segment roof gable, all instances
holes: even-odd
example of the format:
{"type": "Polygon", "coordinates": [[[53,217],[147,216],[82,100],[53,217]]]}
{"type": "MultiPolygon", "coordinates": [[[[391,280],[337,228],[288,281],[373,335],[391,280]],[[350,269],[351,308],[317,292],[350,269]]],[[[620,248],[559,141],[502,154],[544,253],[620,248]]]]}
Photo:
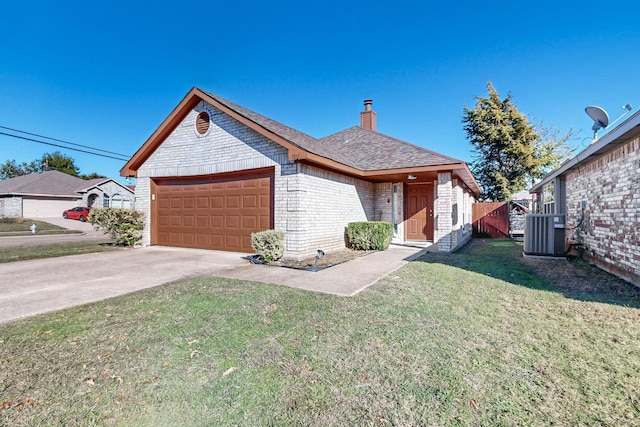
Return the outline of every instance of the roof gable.
{"type": "Polygon", "coordinates": [[[99,178],[96,179],[84,181],[85,185],[82,187],[76,190],[79,193],[85,193],[89,191],[94,188],[98,188],[98,189],[102,190],[101,186],[105,184],[110,182],[115,184],[126,192],[132,194],[134,193],[134,190],[112,178],[99,178]]]}

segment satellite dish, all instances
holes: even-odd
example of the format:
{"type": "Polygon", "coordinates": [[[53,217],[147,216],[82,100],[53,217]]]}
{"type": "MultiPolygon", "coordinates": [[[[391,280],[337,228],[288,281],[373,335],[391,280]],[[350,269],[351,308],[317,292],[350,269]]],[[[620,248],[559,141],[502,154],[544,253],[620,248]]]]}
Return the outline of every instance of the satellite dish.
{"type": "Polygon", "coordinates": [[[594,122],[592,129],[594,132],[594,140],[597,139],[597,131],[600,129],[605,129],[609,124],[609,117],[607,113],[603,108],[596,106],[589,106],[584,109],[589,116],[594,122]]]}

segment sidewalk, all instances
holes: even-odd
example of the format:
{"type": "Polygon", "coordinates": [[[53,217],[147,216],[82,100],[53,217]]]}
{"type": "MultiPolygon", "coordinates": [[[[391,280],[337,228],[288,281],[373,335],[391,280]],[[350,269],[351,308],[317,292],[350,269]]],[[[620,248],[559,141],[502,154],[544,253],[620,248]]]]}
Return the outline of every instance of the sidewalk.
{"type": "Polygon", "coordinates": [[[294,288],[343,296],[353,296],[417,257],[427,249],[392,245],[387,251],[377,252],[316,272],[280,267],[252,264],[245,258],[247,254],[228,252],[153,246],[144,248],[23,261],[0,264],[0,323],[102,300],[193,276],[215,276],[288,286],[294,288]]]}
{"type": "Polygon", "coordinates": [[[395,245],[391,245],[388,250],[374,253],[316,272],[269,266],[255,266],[251,269],[243,268],[236,270],[223,277],[229,277],[265,283],[274,283],[300,289],[342,296],[351,296],[355,295],[424,253],[428,249],[395,245]]]}

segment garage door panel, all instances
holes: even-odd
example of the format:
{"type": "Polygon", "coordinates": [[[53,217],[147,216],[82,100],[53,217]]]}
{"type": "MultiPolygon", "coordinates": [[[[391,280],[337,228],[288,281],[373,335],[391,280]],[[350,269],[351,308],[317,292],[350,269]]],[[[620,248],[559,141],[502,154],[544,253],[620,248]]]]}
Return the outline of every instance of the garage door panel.
{"type": "Polygon", "coordinates": [[[211,207],[212,209],[219,208],[224,208],[225,204],[224,197],[220,196],[212,196],[211,198],[210,196],[211,203],[211,207]]]}
{"type": "Polygon", "coordinates": [[[196,219],[196,223],[197,227],[202,228],[208,228],[209,226],[209,216],[203,215],[198,215],[196,219]]]}
{"type": "Polygon", "coordinates": [[[214,228],[222,228],[224,225],[224,216],[220,215],[215,215],[217,216],[210,216],[211,223],[211,227],[214,228]]]}
{"type": "Polygon", "coordinates": [[[241,224],[241,217],[238,215],[228,215],[226,218],[225,226],[229,229],[239,229],[241,224]]]}
{"type": "Polygon", "coordinates": [[[170,226],[175,227],[180,227],[182,224],[182,216],[174,214],[170,216],[170,226]]]}
{"type": "Polygon", "coordinates": [[[255,216],[245,216],[243,217],[242,218],[242,227],[245,228],[257,229],[258,227],[259,222],[259,218],[255,216]]]}
{"type": "Polygon", "coordinates": [[[225,246],[229,247],[240,248],[242,247],[241,242],[241,237],[242,236],[226,234],[228,235],[225,235],[225,246]]]}
{"type": "Polygon", "coordinates": [[[182,207],[182,198],[176,197],[172,197],[170,200],[170,208],[173,209],[181,209],[182,207]]]}
{"type": "Polygon", "coordinates": [[[182,208],[185,209],[194,209],[196,206],[195,198],[193,197],[185,197],[187,198],[183,198],[182,204],[182,208]]]}
{"type": "Polygon", "coordinates": [[[227,209],[241,208],[240,207],[240,196],[232,195],[225,197],[225,204],[227,209]]]}
{"type": "Polygon", "coordinates": [[[183,218],[183,227],[194,227],[196,224],[196,219],[194,215],[184,215],[183,218]]]}
{"type": "Polygon", "coordinates": [[[258,196],[256,195],[246,195],[242,197],[242,207],[245,208],[257,208],[259,204],[258,201],[258,196]]]}
{"type": "Polygon", "coordinates": [[[209,196],[205,195],[206,196],[198,196],[197,199],[197,203],[196,205],[198,209],[209,209],[210,205],[210,200],[209,196]]]}
{"type": "Polygon", "coordinates": [[[227,176],[211,177],[212,182],[200,182],[191,184],[187,181],[156,184],[156,207],[154,215],[156,222],[153,243],[163,245],[249,252],[253,252],[250,242],[251,232],[261,231],[272,227],[272,174],[261,173],[253,176],[231,178],[227,176]]]}
{"type": "Polygon", "coordinates": [[[265,230],[271,228],[270,222],[269,218],[265,217],[260,217],[260,225],[258,228],[261,230],[265,230]]]}

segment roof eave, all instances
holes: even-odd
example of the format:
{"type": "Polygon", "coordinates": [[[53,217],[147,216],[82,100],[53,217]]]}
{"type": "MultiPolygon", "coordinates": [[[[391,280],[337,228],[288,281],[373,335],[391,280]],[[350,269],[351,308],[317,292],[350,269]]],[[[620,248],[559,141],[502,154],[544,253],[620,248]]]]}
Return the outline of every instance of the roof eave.
{"type": "Polygon", "coordinates": [[[9,192],[5,193],[0,193],[0,196],[20,196],[43,197],[53,197],[60,198],[79,199],[83,197],[79,195],[59,195],[55,194],[33,193],[10,192],[9,192]]]}
{"type": "Polygon", "coordinates": [[[391,176],[401,174],[407,175],[428,172],[450,172],[454,173],[460,177],[470,191],[478,198],[482,191],[465,162],[438,165],[410,167],[379,170],[363,170],[351,167],[324,157],[305,152],[290,159],[292,160],[314,165],[323,168],[331,170],[365,180],[376,178],[380,179],[386,176],[391,176]]]}
{"type": "Polygon", "coordinates": [[[613,143],[624,135],[640,125],[640,111],[639,111],[615,128],[598,140],[593,143],[574,157],[566,161],[556,169],[547,174],[537,183],[533,185],[529,191],[531,193],[537,192],[545,185],[557,177],[565,173],[593,156],[598,156],[607,152],[608,145],[613,143]]]}

